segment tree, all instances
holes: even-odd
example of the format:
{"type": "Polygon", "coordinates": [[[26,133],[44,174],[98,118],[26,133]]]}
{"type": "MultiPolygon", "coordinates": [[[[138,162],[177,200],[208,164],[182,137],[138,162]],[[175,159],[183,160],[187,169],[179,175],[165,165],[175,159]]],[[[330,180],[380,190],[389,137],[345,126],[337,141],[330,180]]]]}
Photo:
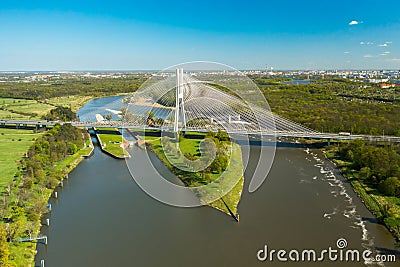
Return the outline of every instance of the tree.
{"type": "Polygon", "coordinates": [[[1,223],[0,225],[0,266],[8,266],[9,251],[7,241],[7,235],[3,225],[1,223]]]}
{"type": "Polygon", "coordinates": [[[399,196],[400,194],[400,180],[396,177],[390,177],[385,180],[380,182],[378,188],[383,194],[390,196],[399,196]]]}
{"type": "Polygon", "coordinates": [[[112,114],[107,114],[106,116],[105,114],[105,119],[109,121],[112,119],[112,114]]]}
{"type": "Polygon", "coordinates": [[[76,113],[73,112],[70,108],[59,106],[54,109],[50,110],[50,112],[42,117],[43,119],[51,121],[53,120],[72,121],[76,119],[76,113]]]}
{"type": "Polygon", "coordinates": [[[216,133],[216,137],[217,137],[219,141],[229,141],[230,139],[229,135],[226,133],[228,132],[222,131],[219,129],[217,135],[216,133]]]}
{"type": "Polygon", "coordinates": [[[153,111],[148,111],[147,114],[147,119],[153,120],[155,115],[153,111]]]}
{"type": "Polygon", "coordinates": [[[363,179],[368,180],[370,178],[371,174],[371,169],[368,167],[364,167],[360,169],[360,178],[363,179]]]}
{"type": "Polygon", "coordinates": [[[25,214],[24,208],[19,207],[14,205],[11,209],[11,214],[10,218],[9,218],[12,223],[11,222],[8,229],[8,235],[10,239],[14,239],[18,237],[22,237],[26,229],[26,225],[27,221],[25,214]]]}
{"type": "Polygon", "coordinates": [[[69,146],[68,149],[69,154],[71,154],[71,155],[76,153],[78,150],[77,145],[71,142],[69,142],[68,145],[69,146]]]}

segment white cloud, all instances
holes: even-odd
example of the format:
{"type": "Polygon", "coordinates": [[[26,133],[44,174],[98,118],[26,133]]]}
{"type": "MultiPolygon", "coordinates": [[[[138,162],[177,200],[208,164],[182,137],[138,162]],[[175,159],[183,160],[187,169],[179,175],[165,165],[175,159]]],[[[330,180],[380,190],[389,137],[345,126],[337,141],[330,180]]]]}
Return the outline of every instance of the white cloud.
{"type": "Polygon", "coordinates": [[[390,54],[392,52],[388,51],[386,51],[382,53],[386,54],[390,54]]]}
{"type": "Polygon", "coordinates": [[[350,54],[350,52],[349,51],[345,51],[344,54],[350,54]]]}
{"type": "Polygon", "coordinates": [[[374,43],[369,41],[367,42],[362,42],[364,41],[360,42],[360,45],[373,45],[374,43]]]}
{"type": "Polygon", "coordinates": [[[394,42],[390,41],[388,41],[384,43],[388,44],[392,44],[394,42]]]}
{"type": "Polygon", "coordinates": [[[400,62],[400,58],[393,58],[391,59],[387,60],[390,61],[400,62]]]}
{"type": "Polygon", "coordinates": [[[377,46],[383,47],[387,47],[389,45],[386,43],[382,44],[380,44],[377,46]]]}
{"type": "Polygon", "coordinates": [[[353,20],[349,22],[350,27],[351,26],[353,25],[357,25],[361,23],[363,23],[355,20],[353,20]]]}
{"type": "Polygon", "coordinates": [[[382,56],[387,56],[389,54],[383,53],[378,55],[382,56]]]}
{"type": "Polygon", "coordinates": [[[370,54],[367,54],[362,57],[366,58],[374,58],[374,56],[370,54]]]}

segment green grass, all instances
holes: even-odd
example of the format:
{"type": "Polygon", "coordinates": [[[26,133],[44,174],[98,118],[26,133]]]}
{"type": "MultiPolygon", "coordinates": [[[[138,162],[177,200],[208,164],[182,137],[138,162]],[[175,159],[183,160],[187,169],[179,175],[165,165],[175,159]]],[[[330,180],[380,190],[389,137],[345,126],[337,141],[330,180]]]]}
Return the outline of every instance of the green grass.
{"type": "Polygon", "coordinates": [[[42,134],[35,133],[31,130],[21,130],[0,128],[0,168],[1,172],[0,179],[0,193],[4,191],[5,187],[11,182],[14,176],[18,170],[18,163],[28,149],[33,143],[35,139],[39,137],[42,134]]]}
{"type": "Polygon", "coordinates": [[[56,97],[46,100],[46,102],[52,104],[50,105],[59,106],[70,107],[72,111],[76,112],[79,108],[86,104],[89,100],[93,99],[93,97],[89,96],[79,96],[71,95],[73,96],[56,97]]]}
{"type": "Polygon", "coordinates": [[[32,264],[34,261],[34,252],[36,249],[36,243],[30,242],[25,242],[23,243],[19,242],[17,243],[10,243],[9,246],[10,253],[11,259],[14,264],[19,267],[22,266],[33,266],[32,264]]]}
{"type": "Polygon", "coordinates": [[[143,140],[147,140],[145,141],[150,142],[157,140],[159,140],[162,138],[158,136],[142,136],[143,140]]]}
{"type": "Polygon", "coordinates": [[[0,113],[0,118],[7,119],[29,119],[33,120],[36,119],[40,119],[40,117],[44,115],[51,110],[54,106],[49,104],[41,103],[35,100],[18,99],[6,98],[0,98],[0,106],[2,109],[3,113],[0,113]]]}
{"type": "MultiPolygon", "coordinates": [[[[237,143],[232,143],[232,155],[231,160],[227,169],[223,174],[221,181],[216,181],[217,183],[221,183],[221,187],[224,188],[225,186],[232,185],[237,181],[235,186],[225,195],[222,197],[234,214],[237,214],[237,208],[240,201],[244,183],[242,155],[241,148],[237,143]],[[241,176],[238,182],[237,180],[239,175],[241,176]]],[[[216,208],[228,213],[228,211],[226,207],[220,199],[216,201],[209,204],[209,205],[216,208]]],[[[213,191],[208,190],[207,192],[204,192],[208,197],[213,194],[213,191]]]]}
{"type": "MultiPolygon", "coordinates": [[[[123,143],[123,136],[119,134],[119,132],[115,130],[107,128],[106,131],[112,131],[115,133],[106,133],[108,134],[102,133],[98,133],[98,137],[100,138],[103,145],[103,150],[104,150],[118,157],[122,157],[130,155],[121,146],[123,143]]],[[[98,131],[101,131],[101,128],[99,128],[98,131]]]]}
{"type": "Polygon", "coordinates": [[[200,153],[199,150],[199,146],[202,140],[203,139],[195,139],[181,138],[179,142],[179,145],[180,149],[183,154],[186,153],[194,154],[195,155],[200,153]]]}
{"type": "Polygon", "coordinates": [[[29,120],[40,120],[42,116],[46,114],[57,106],[69,107],[75,112],[81,107],[86,104],[90,100],[94,98],[90,96],[66,96],[64,97],[58,97],[47,99],[42,101],[23,99],[4,98],[0,98],[0,119],[29,120]]]}
{"type": "Polygon", "coordinates": [[[373,196],[366,191],[365,186],[359,181],[354,179],[350,181],[352,186],[354,190],[357,194],[363,201],[367,208],[377,217],[378,217],[382,216],[381,209],[381,208],[379,204],[373,196]]]}
{"type": "Polygon", "coordinates": [[[27,116],[11,112],[12,111],[4,110],[0,110],[0,119],[15,120],[26,120],[30,118],[31,117],[27,116]]]}
{"type": "MultiPolygon", "coordinates": [[[[36,243],[32,242],[13,242],[9,243],[10,257],[11,263],[15,264],[15,266],[33,266],[35,251],[36,247],[36,243]]],[[[89,145],[91,140],[87,140],[86,145],[73,155],[68,156],[67,158],[54,164],[55,169],[62,172],[63,177],[79,164],[83,159],[82,155],[87,155],[92,149],[89,145]]],[[[38,188],[40,185],[34,184],[30,191],[37,192],[32,195],[27,205],[28,207],[32,203],[39,201],[47,203],[53,191],[52,189],[42,188],[38,188]]],[[[33,135],[31,130],[20,130],[4,129],[0,128],[0,141],[7,140],[10,138],[17,136],[22,136],[21,139],[25,137],[25,138],[30,140],[33,135]],[[1,135],[2,131],[6,134],[1,135]]],[[[29,141],[24,150],[21,146],[13,146],[14,143],[24,142],[20,141],[7,142],[11,144],[7,149],[0,149],[0,155],[3,160],[3,156],[1,153],[8,150],[14,151],[15,147],[19,149],[21,155],[26,152],[33,141],[29,141]]],[[[34,236],[38,234],[40,229],[40,221],[35,222],[36,231],[33,234],[34,236]]],[[[0,172],[4,173],[8,166],[0,165],[0,172]]],[[[16,195],[15,190],[18,190],[18,186],[11,191],[16,195]]],[[[0,146],[3,146],[6,142],[0,142],[0,146]]],[[[11,173],[16,171],[16,167],[15,170],[10,170],[11,173]]],[[[34,134],[37,138],[40,134],[34,134]]],[[[16,165],[17,161],[15,161],[16,165]]]]}

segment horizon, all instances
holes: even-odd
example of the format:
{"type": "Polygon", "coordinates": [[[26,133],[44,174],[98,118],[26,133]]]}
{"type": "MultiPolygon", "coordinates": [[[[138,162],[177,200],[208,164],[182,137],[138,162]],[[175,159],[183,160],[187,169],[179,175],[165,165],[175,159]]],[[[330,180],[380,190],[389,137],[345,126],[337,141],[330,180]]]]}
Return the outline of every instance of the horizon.
{"type": "MultiPolygon", "coordinates": [[[[34,70],[36,69],[28,70],[0,70],[0,73],[31,73],[36,72],[47,73],[72,73],[95,72],[102,72],[106,73],[117,72],[162,72],[168,68],[163,69],[87,69],[65,70],[34,70]]],[[[273,73],[280,72],[290,72],[301,71],[305,72],[322,71],[333,72],[356,71],[400,71],[400,66],[399,68],[385,69],[380,68],[370,69],[324,69],[273,69],[273,73]]],[[[266,72],[266,69],[237,69],[236,71],[246,72],[253,71],[266,72]]],[[[221,70],[214,70],[210,69],[208,70],[204,69],[200,70],[187,70],[190,71],[223,71],[221,70]]]]}

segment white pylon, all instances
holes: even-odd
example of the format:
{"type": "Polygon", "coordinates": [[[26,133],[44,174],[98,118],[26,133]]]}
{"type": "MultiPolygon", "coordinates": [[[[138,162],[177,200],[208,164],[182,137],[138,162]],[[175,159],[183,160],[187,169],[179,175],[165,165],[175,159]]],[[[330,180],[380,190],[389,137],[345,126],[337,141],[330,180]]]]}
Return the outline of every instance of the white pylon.
{"type": "Polygon", "coordinates": [[[177,68],[176,71],[176,101],[175,114],[174,127],[174,131],[176,134],[179,130],[179,122],[180,116],[182,119],[182,127],[186,127],[186,123],[184,105],[184,94],[183,73],[183,69],[181,68],[177,68]]]}

